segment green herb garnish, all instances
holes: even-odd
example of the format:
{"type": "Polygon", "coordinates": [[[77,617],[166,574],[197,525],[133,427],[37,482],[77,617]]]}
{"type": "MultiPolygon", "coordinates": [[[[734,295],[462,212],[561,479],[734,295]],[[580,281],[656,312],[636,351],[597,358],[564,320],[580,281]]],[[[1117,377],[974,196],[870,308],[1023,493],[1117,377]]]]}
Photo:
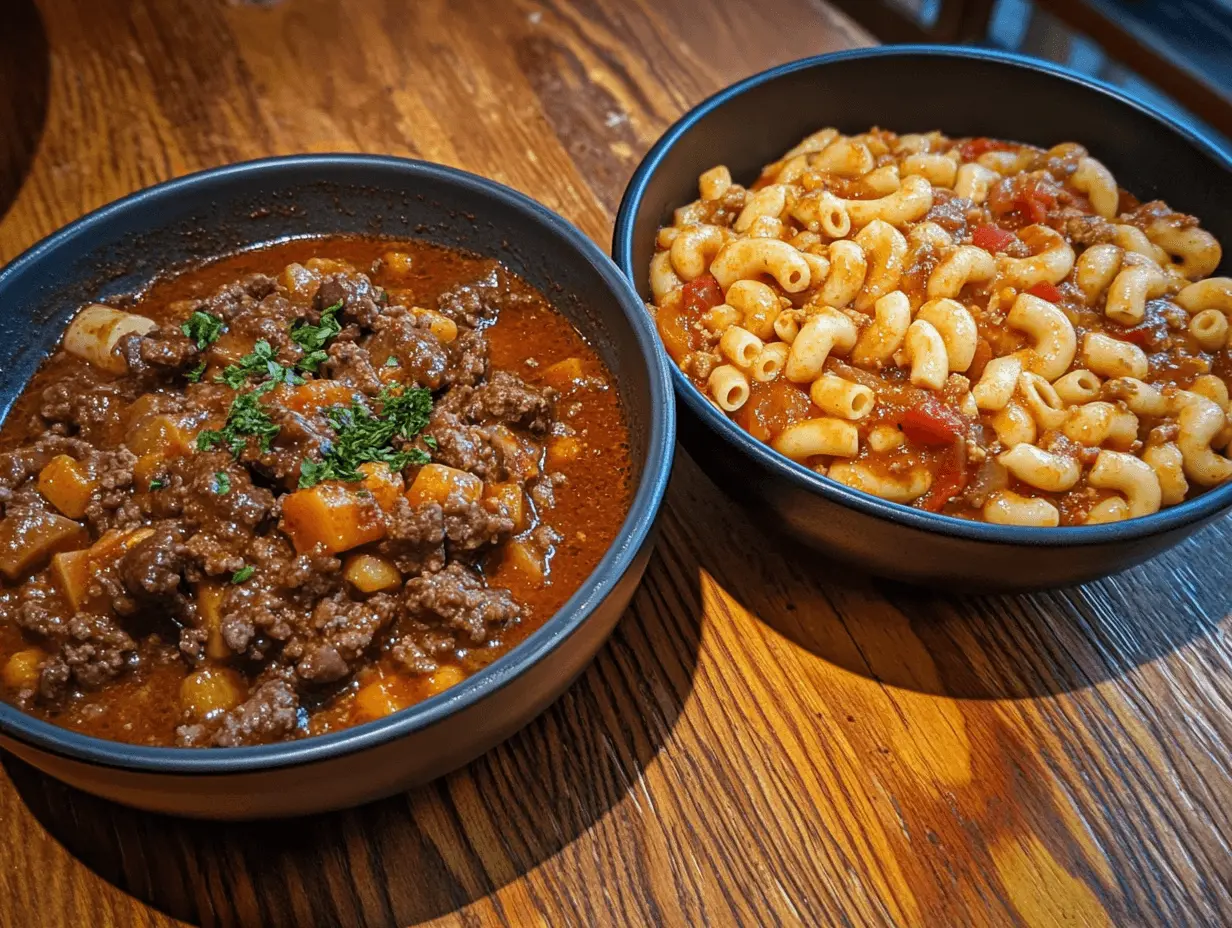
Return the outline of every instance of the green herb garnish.
{"type": "Polygon", "coordinates": [[[216,472],[211,483],[211,489],[215,494],[222,495],[230,491],[231,487],[231,480],[229,475],[225,472],[216,472]]]}
{"type": "Polygon", "coordinates": [[[187,321],[181,325],[181,331],[187,337],[194,340],[198,350],[204,350],[219,339],[224,329],[224,323],[222,319],[204,311],[198,310],[193,312],[187,321]]]}
{"type": "Polygon", "coordinates": [[[227,446],[236,457],[243,451],[249,437],[257,438],[262,452],[268,451],[272,440],[280,430],[260,405],[259,398],[266,390],[259,389],[238,395],[232,401],[224,427],[219,430],[206,430],[199,433],[196,440],[197,451],[208,451],[218,446],[227,446]]]}
{"type": "Polygon", "coordinates": [[[422,439],[425,445],[426,445],[433,450],[438,450],[438,443],[436,438],[431,435],[425,435],[422,439]]]}
{"type": "Polygon", "coordinates": [[[383,367],[390,368],[396,368],[400,367],[400,363],[397,357],[391,354],[384,363],[383,367]]]}
{"type": "Polygon", "coordinates": [[[245,565],[233,573],[231,580],[232,584],[242,584],[253,576],[256,568],[252,565],[245,565]]]}
{"type": "Polygon", "coordinates": [[[308,488],[324,480],[333,479],[356,481],[364,479],[357,467],[366,462],[386,463],[392,470],[399,471],[411,464],[425,464],[431,459],[420,448],[397,452],[390,446],[395,436],[410,441],[427,426],[432,406],[431,391],[420,388],[411,388],[395,392],[388,388],[380,394],[381,411],[375,416],[362,404],[354,401],[350,407],[335,406],[323,412],[337,436],[320,463],[306,458],[301,465],[300,488],[308,488]]]}
{"type": "Polygon", "coordinates": [[[328,356],[324,349],[327,343],[341,332],[341,325],[337,317],[343,306],[342,302],[338,302],[322,311],[318,325],[297,322],[291,329],[291,339],[305,350],[305,355],[297,364],[297,368],[310,372],[315,372],[317,368],[328,356]]]}
{"type": "Polygon", "coordinates": [[[154,491],[162,489],[167,485],[166,481],[159,479],[152,479],[149,484],[149,490],[154,491]]]}
{"type": "Polygon", "coordinates": [[[203,360],[195,367],[186,373],[186,379],[192,383],[198,383],[205,371],[207,366],[207,362],[203,360]]]}
{"type": "Polygon", "coordinates": [[[293,385],[303,383],[303,379],[291,369],[280,364],[275,360],[275,353],[267,340],[259,340],[254,346],[252,351],[234,364],[228,365],[217,379],[233,389],[240,390],[249,377],[267,374],[269,380],[261,385],[263,393],[282,382],[293,385]]]}

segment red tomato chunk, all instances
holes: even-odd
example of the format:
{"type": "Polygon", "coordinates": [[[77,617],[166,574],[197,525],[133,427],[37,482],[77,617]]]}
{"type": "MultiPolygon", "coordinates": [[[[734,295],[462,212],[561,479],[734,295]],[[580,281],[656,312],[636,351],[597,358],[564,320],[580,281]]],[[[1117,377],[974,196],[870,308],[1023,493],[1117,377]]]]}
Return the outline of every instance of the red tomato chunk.
{"type": "Polygon", "coordinates": [[[900,428],[909,440],[917,445],[932,446],[943,446],[955,443],[965,434],[965,420],[958,414],[935,399],[929,398],[919,405],[906,411],[900,423],[900,428]]]}
{"type": "Polygon", "coordinates": [[[682,293],[685,307],[687,313],[698,316],[710,309],[724,302],[724,297],[721,289],[716,279],[711,275],[705,274],[685,284],[682,289],[682,293]]]}
{"type": "Polygon", "coordinates": [[[1056,286],[1046,281],[1042,281],[1029,288],[1026,292],[1050,302],[1057,303],[1062,299],[1062,293],[1056,286]]]}
{"type": "Polygon", "coordinates": [[[1005,250],[1017,238],[1013,232],[993,226],[984,225],[976,227],[972,236],[972,241],[975,246],[990,252],[995,253],[1005,250]]]}

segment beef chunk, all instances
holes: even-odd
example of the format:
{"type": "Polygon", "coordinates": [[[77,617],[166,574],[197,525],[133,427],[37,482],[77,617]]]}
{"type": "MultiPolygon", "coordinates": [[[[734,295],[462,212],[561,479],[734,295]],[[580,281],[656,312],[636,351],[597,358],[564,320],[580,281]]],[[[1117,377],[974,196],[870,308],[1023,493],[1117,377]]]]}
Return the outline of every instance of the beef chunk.
{"type": "Polygon", "coordinates": [[[462,329],[456,339],[447,346],[448,362],[443,377],[443,383],[452,386],[472,386],[483,380],[488,370],[488,342],[479,331],[471,329],[462,329]]]}
{"type": "Polygon", "coordinates": [[[373,329],[383,309],[378,301],[379,293],[367,276],[361,273],[339,273],[325,277],[314,296],[314,306],[319,312],[338,303],[342,304],[341,319],[354,323],[365,329],[373,329]]]}
{"type": "Polygon", "coordinates": [[[119,386],[111,383],[88,384],[75,381],[58,381],[43,392],[40,414],[47,422],[63,423],[87,441],[101,441],[118,428],[129,397],[119,386]]]}
{"type": "Polygon", "coordinates": [[[397,381],[435,390],[440,387],[450,356],[435,335],[412,314],[398,307],[385,316],[376,318],[373,323],[375,333],[366,345],[372,367],[378,370],[387,365],[397,365],[397,381]]]}
{"type": "Polygon", "coordinates": [[[61,647],[60,657],[68,667],[74,682],[86,689],[96,689],[120,674],[136,650],[136,643],[128,633],[107,616],[79,613],[68,622],[66,628],[67,635],[61,647]]]}
{"type": "Polygon", "coordinates": [[[397,608],[397,600],[386,594],[377,594],[364,601],[351,601],[343,593],[319,602],[312,616],[312,626],[319,634],[319,638],[306,644],[295,669],[300,678],[310,683],[331,683],[342,679],[352,672],[355,663],[364,655],[378,632],[390,623],[397,608]]]}
{"type": "Polygon", "coordinates": [[[427,573],[407,582],[402,599],[407,615],[413,620],[428,625],[441,625],[460,632],[473,644],[485,642],[490,630],[505,626],[520,616],[520,607],[508,590],[488,588],[476,573],[455,561],[439,572],[427,573]]]}
{"type": "Polygon", "coordinates": [[[474,328],[495,319],[499,313],[502,299],[508,297],[508,277],[496,261],[491,261],[490,270],[482,277],[470,283],[456,285],[439,296],[437,309],[458,323],[474,328]]]}
{"type": "Polygon", "coordinates": [[[234,747],[274,742],[285,738],[298,728],[299,700],[294,688],[284,680],[275,678],[264,682],[253,691],[247,700],[224,715],[212,731],[205,725],[184,725],[177,730],[177,737],[181,747],[207,744],[224,747],[234,747]]]}
{"type": "Polygon", "coordinates": [[[196,365],[199,353],[195,341],[186,336],[177,324],[162,324],[144,334],[135,334],[125,337],[121,344],[121,351],[127,361],[129,372],[133,374],[159,373],[178,374],[196,365]]]}
{"type": "Polygon", "coordinates": [[[187,553],[183,543],[183,531],[175,521],[164,521],[155,525],[153,533],[126,552],[119,562],[119,575],[126,589],[140,604],[175,608],[177,612],[182,600],[179,588],[187,563],[187,553]]]}
{"type": "Polygon", "coordinates": [[[525,428],[536,434],[545,434],[552,424],[555,391],[549,388],[540,388],[529,385],[515,374],[504,371],[495,371],[487,382],[473,389],[463,407],[464,414],[474,422],[500,422],[525,428]]]}
{"type": "Polygon", "coordinates": [[[402,573],[407,574],[439,569],[444,565],[445,515],[441,506],[434,502],[413,506],[406,499],[399,499],[393,511],[387,515],[387,537],[377,546],[380,553],[392,559],[402,573]]]}
{"type": "Polygon", "coordinates": [[[329,346],[327,359],[322,365],[323,376],[339,381],[369,396],[377,396],[384,386],[372,361],[368,350],[350,341],[338,340],[329,346]]]}
{"type": "Polygon", "coordinates": [[[513,531],[513,523],[505,516],[491,511],[478,502],[470,502],[458,497],[447,500],[444,510],[444,528],[452,551],[472,551],[486,545],[495,543],[513,531]]]}

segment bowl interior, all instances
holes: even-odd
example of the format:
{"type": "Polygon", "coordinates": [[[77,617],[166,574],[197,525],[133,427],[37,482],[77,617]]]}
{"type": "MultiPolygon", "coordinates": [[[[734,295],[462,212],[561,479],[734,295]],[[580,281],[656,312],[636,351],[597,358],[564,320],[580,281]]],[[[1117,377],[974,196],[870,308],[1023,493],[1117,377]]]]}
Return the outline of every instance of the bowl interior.
{"type": "MultiPolygon", "coordinates": [[[[1049,147],[1061,141],[1078,141],[1109,167],[1121,185],[1143,201],[1160,198],[1179,211],[1191,213],[1226,246],[1218,273],[1232,273],[1232,168],[1232,161],[1191,127],[1178,124],[1106,86],[1044,62],[1000,52],[937,46],[899,46],[856,50],[799,61],[756,75],[709,98],[671,127],[645,157],[625,192],[614,230],[613,257],[644,299],[650,300],[648,269],[658,228],[669,221],[674,208],[696,199],[698,174],[717,164],[725,164],[736,181],[746,183],[809,133],[830,125],[852,134],[877,126],[901,133],[939,130],[953,137],[991,136],[1049,147]]],[[[690,414],[766,471],[801,492],[822,495],[871,516],[946,535],[1020,546],[1095,545],[1153,534],[1205,519],[1232,503],[1232,483],[1144,518],[1102,525],[1041,529],[994,525],[930,513],[860,493],[780,456],[727,419],[673,364],[673,383],[690,414]]]]}
{"type": "Polygon", "coordinates": [[[647,268],[653,253],[653,234],[675,208],[696,198],[698,173],[719,163],[726,164],[737,182],[752,182],[762,166],[775,160],[807,134],[827,125],[853,134],[877,126],[901,133],[939,130],[953,137],[987,135],[1049,147],[1061,141],[1079,141],[1112,170],[1120,184],[1143,201],[1164,198],[1174,209],[1196,215],[1225,246],[1223,273],[1232,269],[1232,209],[1227,208],[1228,165],[1183,127],[1170,127],[1163,118],[1107,88],[1039,62],[1008,55],[957,49],[888,48],[845,53],[789,65],[720,92],[671,129],[643,164],[653,172],[636,178],[628,193],[642,194],[634,215],[621,217],[614,254],[644,298],[649,295],[647,268]],[[622,244],[621,235],[631,233],[631,241],[622,244]]]}
{"type": "Polygon", "coordinates": [[[241,248],[286,238],[348,233],[424,239],[496,258],[543,292],[597,349],[616,379],[630,434],[633,504],[617,540],[585,583],[556,615],[514,649],[477,674],[440,695],[380,721],[298,742],[239,749],[142,748],[86,737],[40,721],[0,702],[0,728],[43,746],[96,762],[187,772],[233,771],[319,759],[343,744],[350,751],[424,727],[494,691],[577,628],[616,586],[649,535],[666,483],[674,441],[674,407],[665,358],[639,300],[611,261],[573,226],[530,199],[482,178],[427,163],[368,156],[306,156],[245,163],[188,177],[141,192],[93,213],[25,253],[0,274],[0,418],[4,415],[45,356],[54,348],[68,319],[83,303],[138,291],[156,275],[241,248]]]}

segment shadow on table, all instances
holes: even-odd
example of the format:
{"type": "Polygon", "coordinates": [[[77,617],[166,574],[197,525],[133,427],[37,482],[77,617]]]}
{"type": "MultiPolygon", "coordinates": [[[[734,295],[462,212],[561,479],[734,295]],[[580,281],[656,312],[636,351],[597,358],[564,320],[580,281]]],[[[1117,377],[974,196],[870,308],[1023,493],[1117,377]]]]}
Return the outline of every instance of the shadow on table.
{"type": "Polygon", "coordinates": [[[49,80],[50,62],[47,38],[40,15],[32,0],[12,0],[4,5],[3,26],[0,30],[0,218],[4,215],[21,189],[38,145],[46,119],[49,96],[49,80]]]}
{"type": "Polygon", "coordinates": [[[605,815],[642,814],[624,800],[668,738],[691,691],[700,638],[701,610],[696,559],[661,550],[651,558],[646,579],[607,646],[567,693],[522,732],[457,773],[420,788],[349,811],[287,821],[233,824],[190,821],[132,810],[73,789],[6,755],[4,765],[29,810],[56,839],[102,878],[165,913],[194,924],[363,926],[408,925],[450,913],[490,894],[559,853],[605,815]]]}
{"type": "Polygon", "coordinates": [[[794,643],[848,671],[895,687],[965,699],[1014,699],[1069,692],[1121,675],[1215,631],[1229,609],[1228,586],[1232,576],[1232,520],[1222,519],[1161,557],[1110,578],[1071,588],[1023,595],[947,595],[867,575],[760,530],[766,520],[753,521],[731,506],[691,460],[679,454],[676,468],[689,475],[684,505],[689,513],[722,513],[721,520],[701,531],[719,532],[738,541],[728,546],[709,545],[701,552],[700,564],[747,610],[794,643]]]}

